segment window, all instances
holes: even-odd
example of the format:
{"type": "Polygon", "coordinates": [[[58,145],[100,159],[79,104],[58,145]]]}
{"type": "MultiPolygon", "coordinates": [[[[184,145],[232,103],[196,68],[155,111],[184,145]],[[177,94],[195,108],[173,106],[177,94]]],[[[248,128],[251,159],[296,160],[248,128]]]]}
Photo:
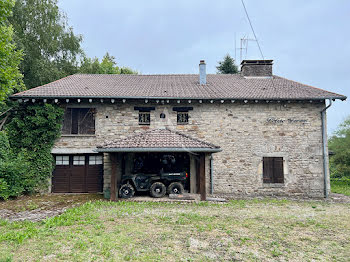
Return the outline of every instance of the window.
{"type": "Polygon", "coordinates": [[[69,156],[56,156],[56,165],[69,165],[69,156]]]}
{"type": "Polygon", "coordinates": [[[263,157],[263,182],[266,183],[284,183],[283,162],[283,157],[263,157]]]}
{"type": "Polygon", "coordinates": [[[188,124],[189,115],[188,112],[177,112],[177,124],[188,124]]]}
{"type": "Polygon", "coordinates": [[[65,112],[62,130],[62,134],[95,134],[95,120],[94,116],[95,110],[94,108],[67,108],[65,112]]]}
{"type": "Polygon", "coordinates": [[[150,125],[150,112],[139,112],[139,124],[142,125],[150,125]]]}
{"type": "Polygon", "coordinates": [[[73,159],[73,165],[85,165],[85,156],[74,156],[73,159]]]}
{"type": "Polygon", "coordinates": [[[98,155],[96,156],[89,156],[89,165],[98,165],[103,164],[103,159],[102,155],[98,155]]]}
{"type": "Polygon", "coordinates": [[[184,125],[189,123],[189,113],[187,113],[191,110],[193,110],[193,107],[173,107],[173,111],[176,111],[177,113],[177,124],[184,125]]]}

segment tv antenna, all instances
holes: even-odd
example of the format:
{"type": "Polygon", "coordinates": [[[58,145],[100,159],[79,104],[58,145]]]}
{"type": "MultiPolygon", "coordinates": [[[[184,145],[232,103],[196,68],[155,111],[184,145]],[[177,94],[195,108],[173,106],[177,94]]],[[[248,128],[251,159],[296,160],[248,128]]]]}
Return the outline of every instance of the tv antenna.
{"type": "Polygon", "coordinates": [[[243,55],[244,55],[246,60],[248,49],[248,45],[250,41],[258,42],[257,41],[256,39],[249,38],[249,36],[244,35],[246,36],[242,36],[244,37],[240,39],[240,46],[238,49],[236,46],[236,36],[235,39],[235,61],[237,61],[237,50],[239,50],[240,56],[240,63],[243,59],[243,55]]]}

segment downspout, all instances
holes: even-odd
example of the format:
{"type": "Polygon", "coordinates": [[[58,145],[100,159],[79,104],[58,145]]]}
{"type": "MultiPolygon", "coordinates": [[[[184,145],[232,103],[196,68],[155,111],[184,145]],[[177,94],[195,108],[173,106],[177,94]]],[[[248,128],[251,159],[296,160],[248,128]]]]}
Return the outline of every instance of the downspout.
{"type": "Polygon", "coordinates": [[[211,153],[210,158],[210,194],[213,194],[214,190],[213,177],[213,158],[211,153]]]}
{"type": "Polygon", "coordinates": [[[328,198],[327,184],[328,180],[328,176],[327,159],[327,136],[325,120],[326,120],[326,110],[332,105],[332,101],[333,100],[329,99],[329,105],[325,107],[321,110],[321,114],[322,130],[322,137],[323,155],[323,160],[324,178],[324,197],[327,198],[328,198]]]}

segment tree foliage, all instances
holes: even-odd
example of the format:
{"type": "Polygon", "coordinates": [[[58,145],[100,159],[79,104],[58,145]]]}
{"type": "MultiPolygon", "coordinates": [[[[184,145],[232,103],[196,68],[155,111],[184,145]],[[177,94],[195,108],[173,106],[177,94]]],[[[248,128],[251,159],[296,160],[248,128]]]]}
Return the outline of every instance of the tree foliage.
{"type": "MultiPolygon", "coordinates": [[[[56,105],[46,104],[34,104],[22,105],[22,104],[13,109],[13,116],[11,121],[6,127],[6,129],[9,143],[4,140],[2,150],[0,147],[0,154],[7,151],[12,153],[6,159],[7,166],[15,168],[18,161],[24,164],[16,166],[22,166],[21,170],[14,169],[11,176],[20,179],[16,185],[23,185],[18,187],[23,189],[20,193],[30,193],[44,189],[48,186],[48,180],[53,170],[53,158],[51,154],[51,150],[55,141],[59,136],[62,123],[64,110],[56,105]]],[[[8,183],[10,177],[6,176],[6,172],[1,173],[5,165],[1,165],[0,176],[8,185],[15,182],[8,183]]],[[[13,193],[11,196],[15,196],[13,193]]]]}
{"type": "Polygon", "coordinates": [[[335,153],[330,158],[330,164],[331,176],[335,178],[346,178],[350,179],[350,115],[339,127],[337,131],[330,137],[329,142],[329,150],[335,153]]]}
{"type": "Polygon", "coordinates": [[[92,59],[87,57],[84,57],[82,61],[79,69],[79,73],[94,74],[137,74],[137,72],[132,70],[132,69],[125,67],[118,67],[114,56],[112,56],[107,52],[104,56],[101,62],[96,57],[92,59]]]}
{"type": "Polygon", "coordinates": [[[228,54],[224,57],[223,61],[219,61],[218,64],[220,64],[216,67],[217,69],[217,73],[220,74],[234,74],[238,73],[238,68],[235,64],[235,60],[228,54]]]}
{"type": "Polygon", "coordinates": [[[0,107],[9,94],[18,91],[25,89],[22,80],[22,76],[19,70],[19,65],[22,59],[22,52],[18,50],[13,42],[13,29],[11,25],[9,25],[8,20],[12,13],[12,9],[14,5],[14,0],[0,0],[0,107]]]}
{"type": "Polygon", "coordinates": [[[24,76],[24,83],[28,89],[51,82],[71,74],[76,74],[79,57],[83,52],[80,46],[82,39],[82,35],[75,35],[72,28],[68,26],[66,16],[60,10],[57,5],[57,0],[17,0],[13,10],[13,16],[9,19],[14,29],[15,34],[14,39],[19,49],[23,49],[24,53],[24,58],[21,64],[20,68],[24,76]]]}

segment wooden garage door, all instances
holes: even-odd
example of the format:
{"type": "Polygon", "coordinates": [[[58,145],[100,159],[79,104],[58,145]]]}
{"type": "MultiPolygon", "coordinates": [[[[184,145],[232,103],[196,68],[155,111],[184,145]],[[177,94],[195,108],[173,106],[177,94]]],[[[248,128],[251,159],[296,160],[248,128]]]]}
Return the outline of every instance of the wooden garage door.
{"type": "Polygon", "coordinates": [[[56,155],[56,165],[55,169],[53,173],[52,184],[52,192],[57,193],[89,193],[102,192],[103,182],[103,170],[102,155],[56,155]]]}

